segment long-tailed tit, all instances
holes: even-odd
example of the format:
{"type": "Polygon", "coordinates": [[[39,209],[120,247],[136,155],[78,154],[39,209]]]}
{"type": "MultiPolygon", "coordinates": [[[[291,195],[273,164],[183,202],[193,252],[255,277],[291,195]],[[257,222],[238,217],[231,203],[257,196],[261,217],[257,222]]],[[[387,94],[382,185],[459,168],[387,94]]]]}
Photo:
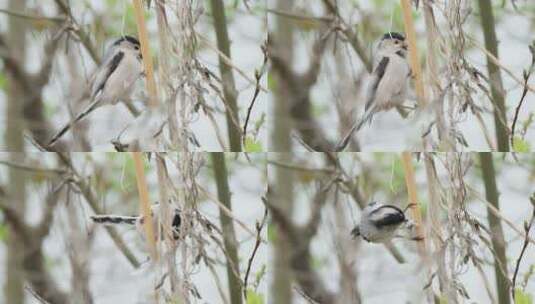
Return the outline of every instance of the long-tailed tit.
{"type": "Polygon", "coordinates": [[[407,44],[403,35],[395,32],[385,33],[378,45],[375,58],[374,68],[368,88],[364,114],[362,118],[356,121],[348,132],[339,143],[336,148],[336,152],[345,149],[353,132],[358,131],[367,122],[371,122],[373,117],[377,112],[386,111],[398,106],[402,105],[405,100],[408,84],[411,73],[410,67],[406,57],[407,53],[407,44]]]}
{"type": "Polygon", "coordinates": [[[119,101],[128,101],[135,83],[143,74],[142,56],[140,50],[140,43],[136,38],[129,36],[122,36],[113,42],[105,54],[102,63],[91,78],[89,88],[89,103],[68,123],[57,132],[49,142],[47,146],[51,146],[73,126],[77,122],[84,118],[91,112],[98,107],[107,104],[115,104],[119,101]]]}
{"type": "MultiPolygon", "coordinates": [[[[157,203],[151,206],[151,214],[153,222],[153,230],[157,238],[159,231],[163,239],[164,233],[172,233],[172,236],[175,240],[179,238],[179,231],[182,221],[180,211],[177,207],[170,211],[170,215],[171,229],[164,229],[165,221],[160,220],[160,204],[157,203]]],[[[107,225],[125,224],[130,225],[134,225],[141,236],[145,235],[143,225],[145,220],[145,216],[132,216],[110,215],[94,215],[90,217],[95,223],[107,225]]]]}
{"type": "MultiPolygon", "coordinates": [[[[411,205],[407,206],[406,210],[402,210],[394,205],[387,205],[376,202],[371,202],[361,211],[360,223],[350,232],[354,239],[360,236],[366,241],[374,243],[380,243],[388,241],[396,236],[396,232],[401,225],[409,223],[409,220],[405,217],[405,212],[411,205]]],[[[411,238],[414,240],[421,240],[421,238],[411,238]]]]}

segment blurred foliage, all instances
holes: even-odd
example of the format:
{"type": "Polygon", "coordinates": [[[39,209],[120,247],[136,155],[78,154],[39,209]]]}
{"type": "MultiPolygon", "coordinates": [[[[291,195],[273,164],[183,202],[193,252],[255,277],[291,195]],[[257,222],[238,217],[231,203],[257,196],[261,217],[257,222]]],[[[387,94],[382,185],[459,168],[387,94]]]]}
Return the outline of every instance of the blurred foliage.
{"type": "Polygon", "coordinates": [[[264,152],[261,141],[257,140],[256,140],[250,136],[248,136],[245,140],[245,146],[244,148],[245,152],[252,152],[250,153],[257,152],[264,152]]]}
{"type": "Polygon", "coordinates": [[[277,237],[275,227],[273,223],[271,222],[270,222],[267,227],[268,241],[268,242],[272,243],[276,241],[277,237]]]}
{"type": "Polygon", "coordinates": [[[7,79],[4,73],[0,72],[0,90],[4,90],[6,87],[7,83],[7,79]]]}
{"type": "Polygon", "coordinates": [[[8,231],[7,226],[4,222],[0,223],[0,241],[6,241],[8,236],[8,231]]]}
{"type": "Polygon", "coordinates": [[[268,73],[267,77],[268,89],[271,91],[276,91],[277,85],[275,78],[272,75],[272,73],[268,73]]]}
{"type": "Polygon", "coordinates": [[[247,304],[262,304],[264,303],[264,299],[263,295],[254,291],[250,289],[248,289],[247,292],[247,304]]]}
{"type": "Polygon", "coordinates": [[[518,288],[516,288],[515,291],[515,304],[531,304],[533,303],[533,299],[532,295],[518,288]]]}
{"type": "Polygon", "coordinates": [[[517,136],[516,135],[513,139],[513,150],[514,152],[525,153],[530,152],[530,145],[528,142],[521,138],[517,136]]]}
{"type": "Polygon", "coordinates": [[[266,264],[264,264],[260,267],[262,268],[256,273],[255,278],[254,285],[257,286],[258,286],[266,274],[267,268],[266,264]]]}

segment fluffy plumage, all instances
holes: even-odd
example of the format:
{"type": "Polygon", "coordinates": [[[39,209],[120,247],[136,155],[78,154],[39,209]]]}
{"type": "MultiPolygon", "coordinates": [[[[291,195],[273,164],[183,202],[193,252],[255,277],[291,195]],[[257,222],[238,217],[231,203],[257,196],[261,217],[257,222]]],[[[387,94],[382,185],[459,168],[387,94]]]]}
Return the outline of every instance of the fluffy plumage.
{"type": "Polygon", "coordinates": [[[130,36],[123,36],[114,41],[104,56],[102,63],[96,71],[90,80],[88,104],[68,123],[61,128],[53,137],[49,142],[47,146],[52,146],[77,122],[83,119],[94,110],[100,106],[107,104],[116,104],[119,100],[127,101],[131,94],[135,82],[142,76],[143,72],[142,60],[139,41],[135,38],[130,36]]]}
{"type": "Polygon", "coordinates": [[[368,88],[365,106],[365,112],[361,119],[356,121],[348,132],[336,147],[336,151],[341,151],[346,147],[352,134],[357,131],[367,122],[371,122],[374,115],[378,112],[390,110],[392,108],[403,104],[406,97],[408,82],[411,72],[409,64],[406,58],[407,52],[407,46],[405,38],[402,34],[394,32],[390,32],[383,35],[376,52],[374,68],[370,80],[368,88]]]}
{"type": "Polygon", "coordinates": [[[403,224],[408,221],[403,210],[393,205],[387,205],[375,202],[370,202],[362,211],[359,224],[350,232],[353,238],[360,236],[368,242],[379,243],[388,241],[394,236],[397,229],[403,224]]]}

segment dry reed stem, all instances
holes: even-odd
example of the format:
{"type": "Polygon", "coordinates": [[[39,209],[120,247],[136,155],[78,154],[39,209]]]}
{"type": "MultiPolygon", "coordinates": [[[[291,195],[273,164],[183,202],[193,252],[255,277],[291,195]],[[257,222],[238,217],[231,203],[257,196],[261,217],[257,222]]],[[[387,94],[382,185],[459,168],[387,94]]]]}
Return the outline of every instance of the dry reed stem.
{"type": "Polygon", "coordinates": [[[419,62],[418,55],[418,51],[416,43],[416,35],[414,27],[413,18],[412,19],[410,0],[401,0],[401,8],[402,6],[404,24],[409,46],[409,56],[411,69],[413,74],[415,78],[415,84],[416,92],[418,99],[418,103],[420,107],[426,106],[425,93],[422,77],[422,71],[419,62]]]}
{"type": "Polygon", "coordinates": [[[156,108],[158,104],[158,95],[157,88],[154,76],[153,65],[149,44],[148,39],[148,34],[146,28],[144,13],[141,0],[133,0],[133,3],[136,20],[137,27],[138,31],[138,35],[141,47],[141,52],[143,57],[143,61],[144,69],[146,77],[146,84],[149,95],[149,107],[156,108]]]}
{"type": "Polygon", "coordinates": [[[418,201],[417,195],[416,184],[414,174],[414,169],[411,162],[411,152],[402,152],[401,159],[403,167],[405,174],[405,180],[407,188],[409,200],[409,204],[414,204],[410,208],[411,216],[415,222],[416,228],[417,237],[424,239],[420,242],[418,242],[419,251],[422,256],[426,256],[426,243],[425,234],[423,228],[422,217],[420,211],[420,205],[418,201]]]}
{"type": "Polygon", "coordinates": [[[143,223],[144,228],[145,232],[145,237],[149,246],[149,250],[153,261],[157,261],[158,257],[157,253],[156,244],[155,233],[153,229],[153,217],[151,213],[148,191],[144,170],[142,157],[141,152],[132,152],[132,156],[134,163],[135,168],[137,185],[139,194],[140,202],[140,208],[141,214],[145,219],[143,223]]]}

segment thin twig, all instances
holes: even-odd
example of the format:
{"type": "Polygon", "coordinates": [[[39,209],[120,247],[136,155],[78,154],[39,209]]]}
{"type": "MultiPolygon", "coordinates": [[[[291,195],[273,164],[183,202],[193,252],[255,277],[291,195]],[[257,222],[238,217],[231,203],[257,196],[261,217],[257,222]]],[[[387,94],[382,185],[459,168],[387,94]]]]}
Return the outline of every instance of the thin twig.
{"type": "Polygon", "coordinates": [[[266,69],[268,61],[267,48],[265,45],[261,47],[264,55],[264,59],[263,64],[260,70],[259,71],[255,71],[255,77],[256,81],[255,90],[252,100],[248,108],[246,117],[243,129],[243,138],[242,136],[243,145],[245,148],[245,144],[247,135],[247,128],[251,113],[254,106],[256,100],[260,92],[260,81],[266,69]]]}
{"type": "Polygon", "coordinates": [[[256,229],[257,233],[255,245],[251,255],[248,261],[246,272],[244,278],[244,287],[243,289],[244,297],[247,301],[247,290],[248,280],[252,264],[257,251],[262,241],[261,237],[261,233],[267,219],[268,212],[267,207],[264,212],[264,215],[262,220],[260,223],[256,222],[256,229]]]}
{"type": "MultiPolygon", "coordinates": [[[[196,35],[201,38],[206,45],[207,46],[211,49],[216,52],[218,56],[220,56],[224,62],[235,70],[245,79],[252,85],[256,85],[256,81],[249,76],[244,71],[233,64],[231,59],[220,51],[217,47],[213,45],[209,39],[205,37],[200,33],[197,32],[196,35]]],[[[260,85],[259,87],[263,92],[268,93],[267,89],[260,85]]]]}
{"type": "Polygon", "coordinates": [[[44,304],[50,304],[50,302],[49,302],[44,299],[35,291],[29,286],[25,286],[24,289],[30,293],[39,303],[44,304]]]}
{"type": "MultiPolygon", "coordinates": [[[[477,43],[475,39],[471,37],[468,38],[470,38],[473,45],[477,48],[484,52],[487,57],[496,65],[502,69],[507,74],[520,85],[524,85],[524,81],[523,81],[517,76],[508,68],[501,63],[495,56],[486,49],[477,43]]],[[[530,91],[535,93],[535,87],[531,86],[531,85],[526,83],[525,87],[530,91]]]]}
{"type": "Polygon", "coordinates": [[[69,18],[74,25],[71,28],[76,34],[82,43],[89,53],[91,57],[98,66],[100,63],[100,59],[96,52],[95,48],[91,42],[89,35],[82,30],[80,25],[76,21],[70,9],[70,6],[65,3],[64,0],[55,0],[55,3],[64,14],[69,17],[69,18]]]}
{"type": "Polygon", "coordinates": [[[50,17],[42,16],[30,15],[22,13],[4,9],[0,9],[0,13],[4,13],[11,16],[25,19],[36,20],[43,20],[50,21],[55,23],[59,23],[63,22],[67,19],[63,17],[50,17]]]}
{"type": "Polygon", "coordinates": [[[530,237],[529,235],[524,233],[517,227],[508,219],[503,216],[498,209],[497,209],[489,202],[474,188],[469,185],[466,185],[466,188],[474,194],[478,200],[486,204],[489,209],[495,216],[499,218],[505,223],[512,229],[516,232],[517,232],[520,237],[529,239],[529,242],[535,245],[535,240],[530,237]]]}
{"type": "MultiPolygon", "coordinates": [[[[198,189],[202,192],[212,201],[218,205],[221,209],[222,210],[240,226],[250,234],[251,236],[256,237],[256,233],[254,232],[248,227],[240,220],[235,217],[230,210],[223,205],[215,196],[205,189],[202,186],[198,185],[198,189]]],[[[263,238],[261,242],[266,243],[266,242],[263,238]]]]}
{"type": "Polygon", "coordinates": [[[321,21],[319,22],[322,22],[329,23],[334,21],[334,18],[330,17],[326,17],[314,16],[304,15],[293,13],[286,12],[269,8],[265,10],[265,11],[272,14],[298,20],[321,21]]]}
{"type": "MultiPolygon", "coordinates": [[[[71,160],[67,154],[60,152],[56,152],[60,160],[70,171],[74,178],[73,182],[77,187],[80,191],[91,208],[96,214],[102,214],[103,212],[99,206],[98,201],[90,185],[85,181],[77,170],[74,166],[71,160]]],[[[115,228],[110,226],[106,226],[105,229],[109,235],[112,240],[119,250],[126,258],[134,268],[139,268],[140,263],[137,259],[133,253],[127,246],[125,242],[121,237],[115,228]]]]}
{"type": "Polygon", "coordinates": [[[13,162],[8,161],[0,160],[0,164],[8,166],[16,169],[35,172],[41,173],[46,172],[53,174],[56,174],[61,175],[67,173],[67,171],[63,169],[51,168],[38,167],[26,164],[15,163],[13,162]]]}
{"type": "Polygon", "coordinates": [[[520,265],[522,259],[529,243],[529,239],[528,237],[532,226],[535,220],[535,193],[530,197],[530,201],[533,209],[530,221],[524,223],[524,228],[526,236],[524,239],[522,248],[519,256],[516,262],[515,270],[512,279],[512,284],[511,291],[513,300],[516,304],[515,297],[516,280],[520,265]]]}
{"type": "Polygon", "coordinates": [[[515,110],[515,113],[511,129],[511,138],[510,136],[511,147],[514,147],[514,140],[515,128],[518,118],[520,110],[520,109],[527,94],[528,90],[527,85],[528,87],[528,82],[532,72],[535,65],[535,46],[531,45],[529,47],[531,53],[532,59],[531,64],[528,70],[524,72],[524,83],[522,95],[520,100],[515,110]]]}

